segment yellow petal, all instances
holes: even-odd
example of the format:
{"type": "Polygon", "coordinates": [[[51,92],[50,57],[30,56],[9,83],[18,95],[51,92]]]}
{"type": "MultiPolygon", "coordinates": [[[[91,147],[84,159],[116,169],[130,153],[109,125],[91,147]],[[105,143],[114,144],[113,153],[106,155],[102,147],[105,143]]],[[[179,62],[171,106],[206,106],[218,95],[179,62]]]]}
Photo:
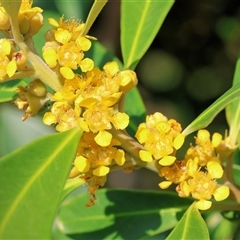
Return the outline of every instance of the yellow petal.
{"type": "Polygon", "coordinates": [[[17,65],[15,60],[11,60],[8,64],[6,70],[8,76],[11,77],[14,75],[17,69],[17,65]]]}
{"type": "Polygon", "coordinates": [[[201,210],[205,210],[209,209],[212,205],[212,202],[210,201],[204,200],[206,199],[202,199],[198,201],[195,203],[195,205],[196,207],[201,210]]]}
{"type": "Polygon", "coordinates": [[[48,18],[48,20],[49,24],[55,27],[59,27],[59,26],[58,22],[54,19],[52,18],[48,18]]]}
{"type": "Polygon", "coordinates": [[[109,145],[111,142],[112,138],[112,134],[106,131],[99,131],[99,132],[95,137],[94,139],[96,143],[100,146],[104,147],[109,146],[109,145]]]}
{"type": "Polygon", "coordinates": [[[218,133],[214,133],[212,137],[212,146],[215,148],[221,143],[222,139],[222,135],[218,133]]]}
{"type": "Polygon", "coordinates": [[[83,73],[84,72],[91,71],[94,67],[94,63],[92,59],[88,58],[86,58],[82,60],[80,64],[80,67],[83,73]]]}
{"type": "Polygon", "coordinates": [[[72,34],[67,30],[61,29],[59,28],[55,33],[55,38],[58,42],[63,44],[68,43],[72,36],[72,34]]]}
{"type": "Polygon", "coordinates": [[[9,55],[11,52],[12,46],[9,40],[7,39],[2,39],[1,46],[1,51],[2,51],[4,55],[9,55]]]}
{"type": "Polygon", "coordinates": [[[91,46],[91,42],[90,40],[86,38],[81,36],[82,37],[79,37],[76,41],[77,43],[80,47],[82,51],[87,51],[89,50],[91,46]]]}
{"type": "Polygon", "coordinates": [[[153,161],[152,154],[149,152],[144,150],[140,150],[139,152],[139,156],[142,161],[148,162],[152,162],[153,161]]]}
{"type": "Polygon", "coordinates": [[[161,189],[165,189],[169,187],[172,183],[171,181],[164,181],[158,184],[158,185],[161,189]]]}
{"type": "Polygon", "coordinates": [[[173,164],[175,162],[176,158],[177,157],[171,156],[166,156],[162,158],[159,162],[159,164],[161,164],[163,166],[169,166],[173,164]]]}
{"type": "Polygon", "coordinates": [[[146,128],[141,128],[143,129],[138,129],[137,133],[135,134],[137,135],[135,135],[139,142],[140,143],[142,144],[146,142],[148,138],[150,133],[148,129],[146,128]]]}
{"type": "Polygon", "coordinates": [[[53,50],[55,49],[50,48],[43,51],[43,58],[49,67],[52,68],[56,67],[57,63],[57,53],[53,50]]]}
{"type": "Polygon", "coordinates": [[[88,172],[90,168],[90,164],[88,159],[82,156],[78,156],[78,158],[77,156],[74,162],[74,165],[80,173],[81,172],[88,172]]]}
{"type": "Polygon", "coordinates": [[[212,177],[213,178],[221,178],[224,172],[222,167],[218,162],[214,161],[209,161],[207,164],[207,168],[208,172],[212,177]]]}
{"type": "Polygon", "coordinates": [[[83,120],[82,119],[78,119],[78,123],[80,128],[85,132],[89,132],[89,128],[87,123],[83,120]]]}
{"type": "Polygon", "coordinates": [[[180,134],[174,139],[173,143],[173,147],[177,150],[181,148],[184,142],[185,138],[186,137],[182,134],[180,134]]]}
{"type": "Polygon", "coordinates": [[[93,175],[97,176],[101,177],[99,176],[104,176],[108,174],[110,170],[109,167],[104,166],[100,166],[98,167],[95,169],[94,169],[92,173],[93,173],[93,175]]]}
{"type": "Polygon", "coordinates": [[[57,122],[57,118],[56,115],[55,115],[50,112],[46,112],[44,115],[43,119],[43,123],[47,125],[49,125],[53,124],[57,122]]]}
{"type": "Polygon", "coordinates": [[[114,126],[116,129],[120,129],[122,130],[126,128],[128,126],[129,122],[129,116],[125,113],[120,113],[120,112],[116,114],[113,118],[112,122],[114,126]]]}
{"type": "Polygon", "coordinates": [[[116,154],[114,158],[117,164],[121,166],[122,165],[125,163],[125,153],[122,149],[118,149],[116,154]]]}
{"type": "Polygon", "coordinates": [[[115,62],[109,62],[105,64],[103,68],[106,72],[112,76],[113,76],[119,72],[119,68],[117,63],[115,62]]]}
{"type": "Polygon", "coordinates": [[[67,67],[61,67],[60,70],[60,72],[64,78],[69,79],[73,79],[74,77],[74,73],[71,68],[67,67]]]}
{"type": "Polygon", "coordinates": [[[228,186],[221,186],[215,190],[213,194],[214,197],[216,201],[221,201],[225,199],[229,196],[230,193],[229,188],[228,186]]]}

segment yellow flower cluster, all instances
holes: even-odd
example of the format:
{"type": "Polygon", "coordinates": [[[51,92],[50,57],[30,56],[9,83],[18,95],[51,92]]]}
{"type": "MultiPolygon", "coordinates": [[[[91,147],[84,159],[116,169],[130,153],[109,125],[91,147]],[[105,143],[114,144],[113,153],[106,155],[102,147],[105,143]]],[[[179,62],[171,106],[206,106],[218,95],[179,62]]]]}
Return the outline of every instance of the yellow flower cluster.
{"type": "MultiPolygon", "coordinates": [[[[0,31],[8,38],[2,38],[0,41],[0,59],[1,63],[0,68],[0,81],[6,78],[12,78],[17,71],[21,71],[28,70],[27,63],[27,58],[25,54],[21,49],[20,51],[16,45],[15,45],[14,41],[10,40],[12,38],[12,34],[9,17],[6,12],[4,8],[0,5],[0,31]]],[[[31,37],[37,33],[43,24],[42,9],[38,7],[32,7],[32,1],[26,0],[21,2],[19,12],[17,17],[19,29],[21,34],[22,34],[23,38],[27,38],[31,37]]]]}
{"type": "Polygon", "coordinates": [[[56,92],[53,96],[54,102],[51,108],[51,112],[45,113],[43,120],[46,125],[56,124],[56,130],[60,132],[70,129],[74,127],[78,127],[84,131],[79,143],[79,147],[77,152],[77,156],[74,162],[74,166],[70,174],[70,177],[78,176],[88,182],[89,186],[89,191],[93,197],[87,205],[91,205],[94,201],[94,193],[96,189],[104,184],[111,165],[123,165],[125,161],[124,151],[118,148],[122,144],[115,139],[110,132],[112,128],[123,130],[129,125],[129,116],[125,113],[119,112],[118,107],[119,101],[122,95],[136,85],[137,80],[136,75],[133,71],[120,71],[116,62],[110,62],[105,64],[102,71],[96,67],[84,74],[74,74],[74,79],[65,79],[64,85],[60,92],[56,92]]]}
{"type": "Polygon", "coordinates": [[[145,150],[140,150],[139,155],[142,161],[148,162],[152,162],[154,160],[158,160],[159,164],[164,166],[168,166],[172,164],[176,160],[175,153],[184,143],[184,135],[180,133],[182,130],[181,126],[177,121],[172,119],[168,120],[162,113],[157,112],[152,115],[147,116],[146,123],[141,123],[138,128],[136,135],[137,140],[143,145],[145,150]]]}
{"type": "Polygon", "coordinates": [[[26,62],[26,56],[25,58],[25,62],[24,60],[22,65],[22,59],[24,59],[24,54],[19,52],[19,53],[14,52],[14,44],[10,40],[3,38],[4,39],[0,39],[0,62],[1,60],[0,68],[0,81],[3,80],[6,76],[11,77],[14,75],[18,68],[17,63],[19,64],[20,63],[19,67],[21,68],[26,62]]]}
{"type": "Polygon", "coordinates": [[[210,133],[206,130],[199,130],[196,139],[196,146],[192,146],[188,149],[184,160],[180,161],[175,161],[171,166],[164,166],[160,168],[159,175],[167,180],[160,182],[159,187],[163,189],[168,188],[172,183],[177,184],[176,190],[181,198],[191,196],[198,201],[196,204],[199,209],[204,210],[210,208],[212,204],[211,199],[213,195],[216,201],[221,201],[227,198],[229,194],[229,188],[223,185],[219,185],[216,180],[222,178],[224,171],[223,172],[222,162],[226,156],[225,152],[230,153],[229,147],[225,144],[225,140],[222,140],[222,136],[218,133],[214,133],[212,139],[210,139],[210,133]],[[221,148],[221,153],[217,150],[221,148]]]}
{"type": "Polygon", "coordinates": [[[49,19],[49,23],[55,28],[50,30],[45,34],[46,43],[42,49],[43,53],[43,57],[48,66],[55,71],[59,71],[65,79],[74,79],[74,74],[73,70],[76,70],[79,66],[82,72],[84,72],[92,70],[94,66],[94,62],[89,58],[84,58],[84,52],[89,50],[91,46],[91,42],[89,39],[90,37],[81,35],[84,29],[85,25],[84,23],[80,23],[74,19],[64,21],[64,19],[62,16],[58,22],[52,18],[49,19]]]}
{"type": "MultiPolygon", "coordinates": [[[[33,0],[22,0],[17,19],[18,19],[19,29],[21,34],[25,37],[31,37],[35,35],[40,29],[43,25],[43,17],[41,13],[44,11],[41,8],[37,7],[32,7],[33,0]]],[[[11,29],[9,16],[7,14],[4,8],[0,5],[0,29],[5,32],[3,33],[9,37],[11,37],[11,29]]]]}

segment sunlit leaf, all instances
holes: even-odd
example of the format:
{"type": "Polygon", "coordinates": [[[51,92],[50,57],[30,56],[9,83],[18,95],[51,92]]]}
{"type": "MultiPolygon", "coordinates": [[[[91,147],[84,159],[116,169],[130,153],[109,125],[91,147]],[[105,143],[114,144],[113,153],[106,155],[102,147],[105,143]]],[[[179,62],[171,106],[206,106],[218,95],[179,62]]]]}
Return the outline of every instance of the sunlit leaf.
{"type": "Polygon", "coordinates": [[[181,219],[177,225],[174,229],[166,239],[168,240],[185,239],[202,239],[206,240],[209,239],[209,235],[207,226],[200,213],[199,214],[199,210],[195,207],[195,203],[193,203],[186,212],[181,219]]]}
{"type": "Polygon", "coordinates": [[[163,232],[174,227],[192,201],[188,199],[180,198],[175,194],[171,193],[156,191],[117,190],[110,190],[102,189],[97,192],[97,200],[94,206],[86,208],[85,205],[89,197],[87,194],[81,194],[68,199],[63,203],[56,218],[55,226],[57,229],[57,236],[60,232],[66,236],[66,239],[70,238],[75,239],[138,239],[142,237],[152,236],[161,232],[163,232]]]}
{"type": "Polygon", "coordinates": [[[50,239],[51,235],[51,230],[54,217],[62,196],[62,191],[74,157],[80,135],[79,130],[74,129],[63,133],[55,134],[41,138],[27,145],[0,159],[0,224],[0,239],[50,239]]]}
{"type": "Polygon", "coordinates": [[[165,1],[166,0],[150,1],[143,0],[133,1],[125,1],[121,1],[121,46],[123,58],[124,66],[125,69],[134,69],[139,61],[147,50],[158,32],[167,14],[171,8],[175,0],[171,0],[165,1]]]}
{"type": "MultiPolygon", "coordinates": [[[[240,126],[240,99],[239,99],[229,104],[226,108],[226,115],[227,121],[230,127],[230,133],[232,141],[236,141],[239,134],[240,126]]],[[[240,83],[240,56],[239,56],[236,64],[234,76],[233,81],[233,86],[234,86],[240,83]]]]}
{"type": "Polygon", "coordinates": [[[204,128],[210,124],[218,113],[223,110],[226,106],[235,100],[240,98],[240,83],[238,83],[231,88],[227,91],[220,97],[202,113],[183,131],[183,134],[187,135],[199,129],[204,128]]]}

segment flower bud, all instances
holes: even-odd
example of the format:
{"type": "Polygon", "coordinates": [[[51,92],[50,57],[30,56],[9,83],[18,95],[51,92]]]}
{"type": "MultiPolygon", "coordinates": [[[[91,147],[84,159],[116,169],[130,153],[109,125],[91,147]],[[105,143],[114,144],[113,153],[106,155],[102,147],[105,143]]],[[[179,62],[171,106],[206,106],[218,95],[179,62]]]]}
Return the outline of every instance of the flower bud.
{"type": "Polygon", "coordinates": [[[121,77],[121,90],[126,93],[127,92],[129,91],[136,86],[138,82],[137,77],[135,72],[130,70],[124,70],[126,71],[121,71],[119,74],[120,79],[121,77]]]}
{"type": "Polygon", "coordinates": [[[10,23],[9,18],[3,7],[0,7],[0,29],[2,30],[6,30],[10,28],[10,23]]]}
{"type": "Polygon", "coordinates": [[[35,96],[38,97],[45,97],[47,93],[47,90],[45,86],[39,79],[35,79],[35,80],[29,83],[28,88],[29,93],[30,93],[35,96]]]}
{"type": "Polygon", "coordinates": [[[28,33],[30,36],[34,36],[41,28],[43,25],[44,20],[42,14],[38,12],[37,14],[30,19],[29,20],[29,29],[28,33]]]}

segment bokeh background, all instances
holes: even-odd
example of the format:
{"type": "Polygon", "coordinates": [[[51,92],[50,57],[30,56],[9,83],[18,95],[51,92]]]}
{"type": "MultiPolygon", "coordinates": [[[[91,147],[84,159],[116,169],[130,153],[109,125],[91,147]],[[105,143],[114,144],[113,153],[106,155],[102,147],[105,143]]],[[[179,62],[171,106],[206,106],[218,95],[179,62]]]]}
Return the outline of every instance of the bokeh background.
{"type": "MultiPolygon", "coordinates": [[[[176,0],[160,30],[150,47],[136,68],[139,81],[138,88],[145,102],[148,114],[152,114],[157,111],[161,112],[168,117],[177,119],[184,128],[231,86],[236,62],[240,47],[240,0],[176,0]]],[[[5,154],[33,139],[54,131],[53,129],[42,124],[40,118],[32,118],[21,124],[21,113],[10,103],[0,105],[0,156],[5,154]]],[[[120,35],[120,0],[109,0],[88,34],[97,37],[99,41],[121,60],[120,35]]],[[[45,18],[52,17],[58,18],[64,14],[65,18],[75,17],[84,21],[93,1],[89,0],[77,0],[65,1],[61,0],[49,1],[36,0],[33,5],[43,7],[45,18]]],[[[153,189],[158,189],[159,176],[146,170],[139,170],[127,175],[120,171],[110,175],[107,187],[127,187],[153,189]]],[[[224,110],[217,117],[208,129],[212,132],[217,131],[223,133],[227,128],[224,110]]],[[[49,26],[46,19],[46,25],[35,39],[38,51],[41,52],[41,47],[44,42],[43,34],[49,26]]],[[[189,146],[190,142],[194,141],[193,137],[189,137],[185,147],[189,146]]]]}

